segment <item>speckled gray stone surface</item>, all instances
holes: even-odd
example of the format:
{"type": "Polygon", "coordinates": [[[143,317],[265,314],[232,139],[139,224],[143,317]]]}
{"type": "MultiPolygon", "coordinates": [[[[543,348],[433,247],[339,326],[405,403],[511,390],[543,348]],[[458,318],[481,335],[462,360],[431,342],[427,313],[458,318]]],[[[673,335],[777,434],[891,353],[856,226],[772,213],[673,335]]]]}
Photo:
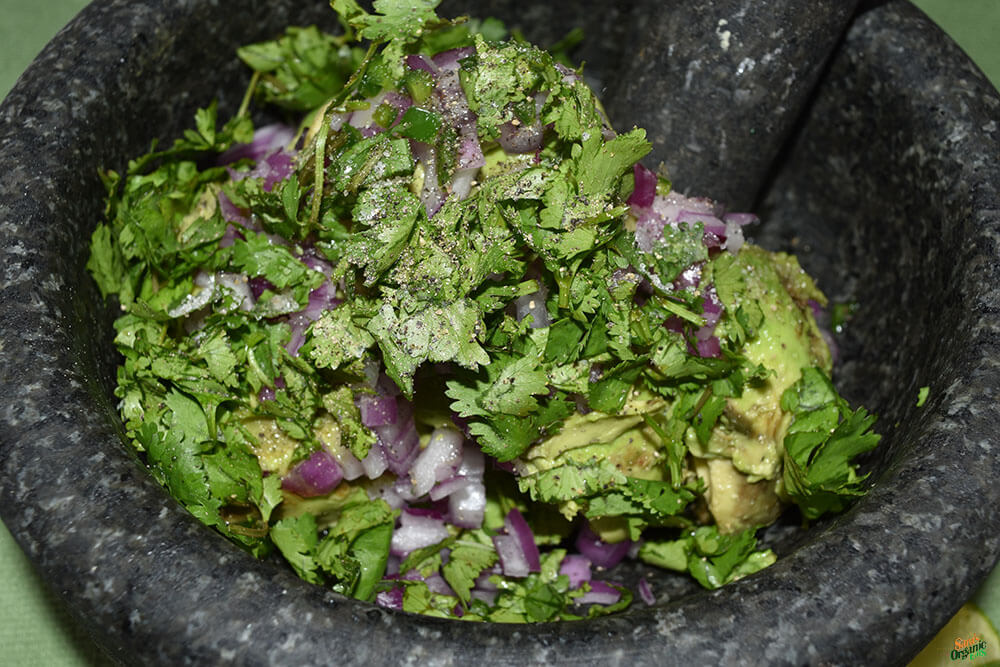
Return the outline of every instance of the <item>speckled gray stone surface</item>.
{"type": "MultiPolygon", "coordinates": [[[[973,591],[1000,555],[1000,400],[1000,166],[1000,98],[957,48],[906,2],[886,2],[860,13],[820,83],[817,95],[765,193],[760,240],[774,247],[792,247],[834,297],[856,299],[861,307],[845,333],[840,379],[847,395],[879,412],[886,443],[872,463],[872,492],[843,515],[802,532],[781,524],[767,535],[783,557],[776,565],[718,592],[691,591],[666,574],[654,581],[660,601],[615,618],[531,627],[471,625],[388,612],[311,587],[274,562],[257,562],[196,522],[160,491],[123,444],[111,394],[115,361],[109,341],[111,310],[103,305],[84,271],[88,238],[103,209],[97,166],[119,166],[160,133],[176,134],[197,107],[221,92],[223,109],[234,107],[246,80],[230,55],[237,44],[264,37],[293,14],[298,22],[327,14],[326,3],[260,0],[233,5],[212,0],[119,0],[92,5],[41,55],[0,110],[0,515],[42,573],[110,654],[124,664],[204,665],[413,664],[904,664],[973,591]],[[914,407],[919,386],[932,388],[927,405],[914,407]]],[[[590,69],[610,82],[619,64],[615,28],[598,13],[584,11],[595,39],[590,69]]],[[[529,37],[559,37],[566,11],[537,6],[524,21],[529,37]]],[[[499,14],[515,5],[497,3],[499,14]]]]}
{"type": "Polygon", "coordinates": [[[714,0],[708,3],[679,0],[650,0],[633,15],[635,33],[607,99],[609,113],[620,122],[646,128],[654,149],[647,160],[653,165],[662,162],[674,184],[681,192],[710,194],[736,210],[748,209],[755,201],[770,167],[812,92],[822,68],[846,28],[859,0],[812,0],[808,2],[762,2],[758,0],[714,0]]]}

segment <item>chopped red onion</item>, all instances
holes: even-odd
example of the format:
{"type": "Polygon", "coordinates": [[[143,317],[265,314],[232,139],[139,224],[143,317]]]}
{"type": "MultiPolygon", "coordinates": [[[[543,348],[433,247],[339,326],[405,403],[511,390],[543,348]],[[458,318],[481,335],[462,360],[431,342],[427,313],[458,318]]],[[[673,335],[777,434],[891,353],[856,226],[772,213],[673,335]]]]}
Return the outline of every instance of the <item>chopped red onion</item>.
{"type": "Polygon", "coordinates": [[[609,543],[602,541],[590,527],[589,523],[584,523],[576,539],[575,544],[577,550],[591,561],[593,565],[606,569],[617,565],[627,554],[630,544],[628,540],[617,543],[609,543]]]}
{"type": "Polygon", "coordinates": [[[421,54],[411,54],[406,56],[405,61],[407,66],[411,69],[425,71],[433,75],[437,73],[437,68],[429,58],[421,54]]]}
{"type": "Polygon", "coordinates": [[[249,159],[256,162],[269,155],[286,147],[291,142],[295,135],[295,128],[280,123],[267,125],[256,129],[253,139],[250,143],[236,145],[219,155],[217,163],[223,165],[243,159],[249,159]]]}
{"type": "Polygon", "coordinates": [[[388,470],[397,475],[403,475],[408,472],[419,451],[419,438],[413,418],[412,406],[408,401],[401,399],[397,401],[397,418],[395,422],[381,426],[372,427],[385,454],[388,470]]]}
{"type": "Polygon", "coordinates": [[[484,590],[476,588],[469,593],[471,598],[483,601],[483,602],[492,607],[497,596],[497,591],[493,590],[484,590]]]}
{"type": "Polygon", "coordinates": [[[377,132],[374,128],[374,114],[376,110],[385,98],[385,93],[381,93],[367,100],[369,106],[364,109],[355,109],[348,121],[349,125],[360,130],[371,128],[373,134],[377,132]]]}
{"type": "Polygon", "coordinates": [[[530,574],[530,566],[518,540],[512,535],[499,534],[492,538],[496,550],[503,568],[503,572],[506,576],[522,578],[530,574]]]}
{"type": "Polygon", "coordinates": [[[741,212],[724,213],[722,218],[725,223],[733,223],[741,227],[750,224],[754,224],[759,222],[759,218],[753,213],[741,212]]]}
{"type": "Polygon", "coordinates": [[[199,270],[194,279],[194,290],[190,293],[176,306],[166,312],[170,317],[175,318],[187,315],[208,305],[215,294],[216,278],[215,274],[199,270]]]}
{"type": "MultiPolygon", "coordinates": [[[[245,211],[234,204],[223,191],[219,191],[217,198],[220,212],[224,220],[237,224],[245,228],[250,228],[250,219],[248,215],[245,211]]],[[[233,231],[238,234],[238,229],[233,231]]]]}
{"type": "Polygon", "coordinates": [[[653,606],[656,600],[650,585],[645,577],[643,577],[638,581],[637,589],[639,596],[643,601],[643,602],[649,606],[653,606]]]}
{"type": "Polygon", "coordinates": [[[423,580],[431,592],[451,596],[455,596],[455,592],[448,584],[441,574],[435,572],[423,579],[423,580]]]}
{"type": "Polygon", "coordinates": [[[395,423],[397,419],[397,400],[395,396],[361,394],[355,399],[360,412],[362,424],[368,427],[382,426],[395,423]]]}
{"type": "Polygon", "coordinates": [[[390,551],[397,555],[404,556],[417,549],[436,544],[449,536],[449,532],[442,519],[429,516],[418,515],[411,510],[404,510],[400,516],[400,524],[393,532],[391,540],[390,551]]]}
{"type": "Polygon", "coordinates": [[[477,529],[482,527],[486,506],[486,491],[483,482],[466,480],[467,484],[452,492],[449,496],[449,515],[451,523],[462,528],[477,529]]]}
{"type": "Polygon", "coordinates": [[[282,480],[281,488],[303,497],[313,497],[325,495],[333,491],[343,478],[343,474],[339,466],[331,454],[322,449],[315,452],[308,458],[294,466],[282,480]]]}
{"type": "Polygon", "coordinates": [[[589,583],[591,590],[575,600],[575,604],[590,604],[611,605],[619,601],[621,595],[620,591],[605,582],[598,580],[591,580],[589,583]]]}
{"type": "Polygon", "coordinates": [[[376,441],[371,447],[366,457],[362,459],[361,464],[365,472],[366,477],[373,480],[381,476],[387,468],[387,462],[384,452],[380,443],[376,441]]]}
{"type": "Polygon", "coordinates": [[[474,180],[479,168],[475,167],[456,171],[449,186],[449,191],[457,195],[460,200],[464,200],[469,194],[474,180]]]}
{"type": "Polygon", "coordinates": [[[409,96],[393,91],[389,91],[385,97],[385,101],[397,109],[397,115],[392,124],[393,125],[397,124],[401,118],[401,114],[413,105],[413,101],[409,96]]]}
{"type": "Polygon", "coordinates": [[[350,450],[343,446],[338,446],[331,451],[331,453],[343,472],[343,479],[350,481],[354,480],[365,474],[365,470],[361,463],[353,454],[350,450]]]}
{"type": "Polygon", "coordinates": [[[655,173],[637,162],[633,168],[635,185],[632,193],[627,201],[630,206],[644,208],[651,206],[655,197],[658,178],[655,173]]]}
{"type": "Polygon", "coordinates": [[[475,133],[475,123],[473,122],[459,129],[463,130],[459,147],[456,165],[456,171],[463,171],[471,169],[476,170],[485,165],[485,157],[480,144],[478,137],[475,133]]]}
{"type": "Polygon", "coordinates": [[[467,443],[463,449],[461,462],[457,471],[456,475],[472,480],[482,480],[485,468],[485,456],[481,450],[477,445],[467,443]]]}
{"type": "Polygon", "coordinates": [[[435,484],[428,494],[431,500],[436,501],[450,496],[461,489],[475,482],[460,476],[455,476],[435,484]]]}
{"type": "Polygon", "coordinates": [[[449,428],[439,428],[434,430],[426,447],[418,455],[409,472],[414,494],[418,496],[422,496],[431,490],[436,482],[449,478],[457,468],[461,460],[464,436],[456,430],[449,428]]]}
{"type": "Polygon", "coordinates": [[[569,578],[569,584],[571,589],[579,588],[582,583],[590,581],[592,576],[591,567],[591,561],[583,555],[577,554],[569,554],[563,558],[559,572],[569,578]]]}
{"type": "Polygon", "coordinates": [[[475,52],[475,47],[461,47],[448,50],[437,54],[432,57],[433,64],[439,69],[444,71],[455,70],[460,66],[460,60],[470,56],[475,52]]]}
{"type": "Polygon", "coordinates": [[[372,482],[366,485],[366,491],[370,499],[383,499],[392,509],[401,509],[405,504],[404,499],[396,492],[396,480],[387,474],[375,477],[372,482]]]}
{"type": "Polygon", "coordinates": [[[444,202],[445,196],[441,189],[438,181],[436,151],[432,146],[421,142],[411,141],[411,147],[414,158],[424,166],[424,177],[420,197],[428,217],[432,217],[440,209],[444,202]]]}
{"type": "Polygon", "coordinates": [[[721,355],[721,342],[717,337],[713,336],[704,340],[698,340],[696,344],[698,355],[703,358],[719,358],[721,355]]]}
{"type": "Polygon", "coordinates": [[[493,537],[493,542],[499,556],[505,576],[523,577],[532,572],[540,572],[540,555],[531,530],[523,516],[517,508],[513,508],[506,516],[504,522],[504,532],[493,537]]]}
{"type": "Polygon", "coordinates": [[[254,299],[259,299],[264,292],[268,290],[275,291],[277,289],[275,285],[265,278],[259,276],[248,279],[248,285],[254,299]]]}
{"type": "Polygon", "coordinates": [[[403,602],[404,592],[402,587],[396,587],[385,591],[381,591],[376,594],[375,603],[382,607],[402,611],[403,607],[403,602]]]}

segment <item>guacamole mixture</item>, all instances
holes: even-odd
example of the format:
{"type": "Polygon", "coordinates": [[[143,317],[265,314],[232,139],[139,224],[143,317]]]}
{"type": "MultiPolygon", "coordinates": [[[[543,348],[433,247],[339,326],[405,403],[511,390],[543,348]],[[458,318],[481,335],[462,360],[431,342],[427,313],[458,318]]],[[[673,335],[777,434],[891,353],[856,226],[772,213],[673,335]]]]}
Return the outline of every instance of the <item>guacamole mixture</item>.
{"type": "Polygon", "coordinates": [[[832,357],[816,318],[827,300],[792,256],[745,244],[743,228],[757,219],[673,190],[667,177],[640,164],[650,148],[643,129],[615,130],[582,77],[564,58],[508,36],[496,20],[441,20],[434,0],[376,0],[371,14],[351,0],[333,0],[343,34],[293,26],[277,39],[238,51],[254,74],[242,109],[220,125],[214,103],[200,111],[184,136],[105,175],[108,213],[93,234],[89,268],[101,291],[121,304],[114,340],[123,357],[116,393],[127,434],[159,481],[198,518],[257,556],[279,551],[303,579],[388,608],[465,620],[528,622],[582,618],[655,602],[657,592],[647,579],[628,588],[616,579],[615,565],[629,559],[689,574],[708,589],[769,566],[775,556],[757,545],[757,532],[794,504],[806,521],[842,509],[863,490],[853,458],[878,444],[871,414],[848,406],[831,385],[832,357]],[[250,106],[264,110],[269,122],[253,122],[250,106]]]}

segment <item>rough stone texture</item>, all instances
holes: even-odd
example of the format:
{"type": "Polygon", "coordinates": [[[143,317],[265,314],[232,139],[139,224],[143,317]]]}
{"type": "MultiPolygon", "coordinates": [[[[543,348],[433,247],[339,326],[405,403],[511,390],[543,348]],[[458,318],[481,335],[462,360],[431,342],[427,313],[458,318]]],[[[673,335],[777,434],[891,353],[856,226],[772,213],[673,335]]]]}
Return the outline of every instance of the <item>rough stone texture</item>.
{"type": "MultiPolygon", "coordinates": [[[[289,17],[327,16],[326,3],[257,0],[239,5],[207,0],[115,0],[91,6],[41,55],[0,109],[0,514],[27,554],[110,654],[124,664],[539,664],[904,664],[973,591],[1000,555],[999,431],[1000,347],[1000,193],[1000,97],[960,51],[908,3],[892,1],[867,9],[854,21],[766,192],[761,241],[773,247],[793,247],[834,297],[856,299],[862,306],[844,334],[841,380],[848,395],[879,412],[886,445],[872,461],[871,493],[846,513],[801,533],[780,525],[768,535],[784,556],[775,566],[717,592],[688,591],[667,574],[653,585],[661,601],[615,618],[531,627],[474,625],[403,615],[344,599],[300,581],[278,563],[255,561],[192,519],[160,490],[124,446],[111,392],[115,361],[109,340],[112,310],[102,304],[84,269],[88,238],[103,208],[97,166],[117,166],[146,148],[153,135],[174,135],[212,95],[222,91],[222,109],[232,109],[246,81],[230,54],[237,44],[267,36],[289,17]],[[926,406],[914,407],[918,387],[932,387],[926,406]]],[[[589,70],[600,80],[615,78],[617,37],[591,3],[580,3],[598,41],[589,70]]],[[[536,39],[558,38],[564,15],[541,5],[525,17],[525,30],[536,39]]],[[[516,4],[497,4],[500,15],[516,4]]]]}
{"type": "Polygon", "coordinates": [[[648,0],[632,14],[635,37],[631,38],[608,100],[608,112],[625,124],[647,128],[653,149],[647,161],[654,166],[662,161],[675,187],[683,193],[707,193],[738,211],[752,206],[770,168],[812,91],[824,65],[847,26],[859,0],[813,0],[805,2],[746,0],[714,0],[708,3],[683,0],[648,0]]]}

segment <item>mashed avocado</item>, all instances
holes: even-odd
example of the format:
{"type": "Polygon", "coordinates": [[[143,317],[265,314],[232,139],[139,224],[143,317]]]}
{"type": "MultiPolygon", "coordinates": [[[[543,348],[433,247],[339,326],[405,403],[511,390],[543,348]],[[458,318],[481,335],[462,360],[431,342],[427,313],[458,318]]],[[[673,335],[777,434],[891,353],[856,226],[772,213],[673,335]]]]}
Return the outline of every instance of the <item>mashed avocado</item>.
{"type": "MultiPolygon", "coordinates": [[[[802,377],[802,368],[813,367],[831,373],[831,358],[809,303],[826,304],[826,299],[791,254],[769,252],[756,246],[744,246],[739,253],[720,255],[710,264],[726,313],[734,313],[741,307],[759,312],[762,317],[754,335],[740,350],[750,362],[765,367],[766,377],[744,386],[740,395],[730,397],[705,443],[690,425],[682,432],[687,454],[684,464],[685,476],[704,482],[704,507],[724,535],[773,522],[780,513],[781,476],[784,438],[793,416],[780,408],[783,393],[802,377]]],[[[649,421],[667,422],[676,405],[637,386],[629,394],[617,415],[595,411],[569,416],[556,434],[529,448],[518,460],[517,469],[522,478],[569,465],[589,465],[598,460],[607,461],[628,478],[662,481],[668,478],[663,437],[649,421]]],[[[619,522],[606,520],[595,523],[595,529],[607,542],[626,538],[619,522]]],[[[721,318],[717,330],[721,336],[735,324],[728,315],[721,318]]],[[[564,513],[571,515],[584,507],[574,500],[564,504],[564,513]]]]}

